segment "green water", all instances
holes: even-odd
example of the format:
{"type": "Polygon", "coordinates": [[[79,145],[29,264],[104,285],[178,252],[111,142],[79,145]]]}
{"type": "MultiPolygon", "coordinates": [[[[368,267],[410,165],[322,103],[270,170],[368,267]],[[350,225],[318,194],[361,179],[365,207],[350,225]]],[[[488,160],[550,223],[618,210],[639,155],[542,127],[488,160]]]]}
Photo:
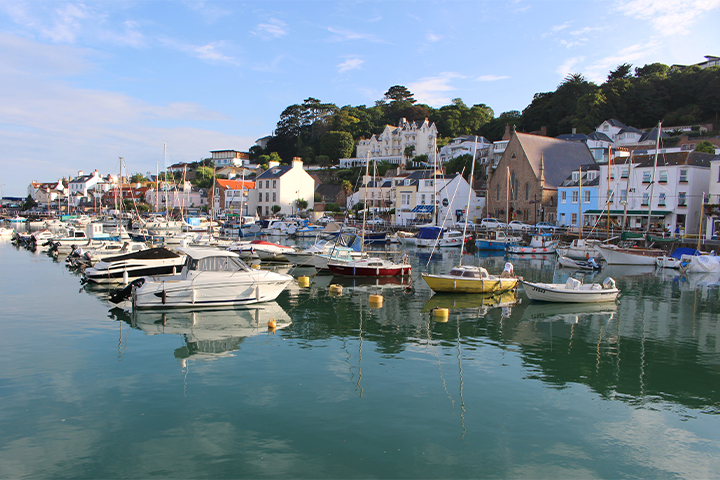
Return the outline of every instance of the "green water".
{"type": "MultiPolygon", "coordinates": [[[[416,277],[410,289],[402,285],[359,285],[345,279],[342,296],[330,295],[328,286],[339,278],[315,276],[309,289],[293,286],[270,305],[244,310],[127,314],[104,301],[106,290],[81,287],[79,277],[48,257],[2,244],[0,248],[0,478],[535,478],[717,478],[720,474],[720,312],[718,278],[678,278],[675,273],[615,268],[595,274],[596,282],[611,274],[623,293],[617,303],[598,307],[530,304],[524,294],[492,299],[468,296],[436,296],[416,277]],[[429,310],[436,305],[451,308],[447,323],[435,322],[429,310]],[[367,300],[370,293],[383,293],[383,308],[372,308],[367,300]],[[265,325],[274,317],[280,328],[270,335],[265,325]]],[[[555,269],[553,260],[513,259],[517,273],[530,280],[563,281],[569,272],[555,269]]],[[[460,259],[457,253],[443,252],[426,267],[428,255],[410,250],[414,271],[445,271],[460,259]]],[[[505,258],[464,258],[499,272],[505,258]]]]}

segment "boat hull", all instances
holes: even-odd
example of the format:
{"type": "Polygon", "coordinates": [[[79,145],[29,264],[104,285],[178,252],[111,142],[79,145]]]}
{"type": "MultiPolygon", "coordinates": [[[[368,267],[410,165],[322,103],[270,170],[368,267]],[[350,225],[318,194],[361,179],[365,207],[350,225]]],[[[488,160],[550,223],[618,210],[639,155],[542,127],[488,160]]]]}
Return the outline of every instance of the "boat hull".
{"type": "Polygon", "coordinates": [[[428,285],[434,292],[447,293],[496,293],[506,291],[515,288],[518,282],[517,278],[496,278],[474,279],[458,277],[447,275],[442,275],[422,274],[422,277],[428,285]]]}
{"type": "Polygon", "coordinates": [[[609,265],[642,265],[655,266],[657,262],[657,258],[665,254],[664,250],[633,248],[614,248],[607,246],[598,246],[597,249],[609,265]]]}
{"type": "Polygon", "coordinates": [[[565,284],[547,284],[526,282],[522,282],[526,294],[531,300],[535,301],[569,303],[597,303],[614,301],[620,292],[615,288],[606,289],[598,285],[589,286],[577,290],[565,288],[565,284]],[[597,289],[591,288],[597,286],[597,289]]]}

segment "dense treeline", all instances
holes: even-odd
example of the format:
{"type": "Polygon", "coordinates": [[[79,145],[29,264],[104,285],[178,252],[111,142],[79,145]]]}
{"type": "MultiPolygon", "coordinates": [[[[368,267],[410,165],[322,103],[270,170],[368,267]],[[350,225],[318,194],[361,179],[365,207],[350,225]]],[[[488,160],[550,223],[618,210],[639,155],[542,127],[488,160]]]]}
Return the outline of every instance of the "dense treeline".
{"type": "Polygon", "coordinates": [[[507,111],[496,117],[492,109],[483,103],[469,107],[459,98],[438,109],[417,102],[405,86],[393,86],[372,106],[339,106],[310,97],[302,103],[289,106],[282,113],[273,136],[264,150],[257,146],[250,149],[251,158],[264,160],[274,151],[286,162],[296,155],[309,164],[330,165],[340,158],[353,156],[356,141],[382,132],[386,125],[397,125],[399,119],[403,117],[410,121],[422,121],[426,118],[435,123],[439,132],[439,146],[460,135],[482,135],[492,142],[501,139],[506,125],[514,126],[520,131],[535,131],[546,125],[549,136],[570,133],[573,127],[583,134],[591,132],[606,119],[613,118],[638,128],[650,128],[662,119],[666,125],[683,125],[707,122],[717,122],[720,111],[720,67],[702,69],[696,66],[688,67],[680,71],[658,63],[633,69],[630,64],[622,64],[609,73],[607,80],[601,86],[588,81],[580,74],[569,75],[553,92],[537,93],[530,104],[522,111],[507,111]]]}

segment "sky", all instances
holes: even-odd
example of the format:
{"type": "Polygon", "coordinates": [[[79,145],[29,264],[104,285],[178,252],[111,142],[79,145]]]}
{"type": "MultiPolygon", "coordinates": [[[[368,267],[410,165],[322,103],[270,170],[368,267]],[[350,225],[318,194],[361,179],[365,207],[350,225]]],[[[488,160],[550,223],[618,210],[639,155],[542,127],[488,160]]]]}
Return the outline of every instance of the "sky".
{"type": "Polygon", "coordinates": [[[194,162],[210,156],[210,151],[228,149],[247,151],[257,139],[272,134],[284,108],[310,97],[341,106],[373,105],[393,85],[405,85],[419,102],[438,108],[459,97],[468,105],[485,103],[498,115],[509,110],[524,110],[537,92],[553,91],[569,73],[579,73],[600,85],[618,64],[692,64],[704,61],[704,55],[720,55],[720,0],[673,0],[351,1],[123,1],[1,1],[0,6],[0,193],[4,196],[26,196],[30,181],[49,182],[97,169],[102,175],[119,172],[119,157],[124,157],[124,173],[146,173],[179,162],[194,162]]]}

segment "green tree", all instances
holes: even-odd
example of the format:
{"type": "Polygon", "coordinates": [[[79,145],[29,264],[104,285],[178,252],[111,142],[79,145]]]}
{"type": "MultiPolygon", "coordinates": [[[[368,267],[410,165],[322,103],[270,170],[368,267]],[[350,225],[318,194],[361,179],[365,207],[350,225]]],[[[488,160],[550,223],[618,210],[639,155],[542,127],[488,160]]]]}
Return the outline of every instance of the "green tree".
{"type": "Polygon", "coordinates": [[[308,201],[304,199],[300,198],[299,198],[295,200],[295,203],[297,207],[299,210],[303,210],[307,209],[308,205],[308,201]]]}
{"type": "Polygon", "coordinates": [[[407,145],[404,149],[403,154],[406,159],[407,157],[408,162],[411,160],[414,154],[415,150],[415,146],[413,145],[407,145]]]}
{"type": "Polygon", "coordinates": [[[616,69],[610,72],[607,79],[608,82],[614,80],[618,79],[629,78],[631,75],[632,64],[625,63],[618,65],[616,69]]]}
{"type": "Polygon", "coordinates": [[[30,194],[28,194],[28,195],[23,203],[22,208],[23,212],[31,209],[37,206],[37,202],[34,200],[30,194]]]}
{"type": "Polygon", "coordinates": [[[354,147],[354,141],[351,134],[349,132],[337,131],[330,131],[323,135],[320,141],[320,153],[329,157],[331,161],[336,161],[341,158],[347,158],[352,156],[354,147]]]}
{"type": "Polygon", "coordinates": [[[278,205],[272,205],[271,210],[273,214],[276,214],[281,211],[281,207],[278,205]]]}
{"type": "Polygon", "coordinates": [[[140,173],[134,173],[130,178],[130,182],[133,183],[139,183],[146,182],[147,178],[143,175],[140,173]]]}
{"type": "Polygon", "coordinates": [[[697,152],[701,152],[714,154],[715,152],[716,147],[711,142],[707,141],[702,141],[695,147],[695,151],[697,152]]]}

